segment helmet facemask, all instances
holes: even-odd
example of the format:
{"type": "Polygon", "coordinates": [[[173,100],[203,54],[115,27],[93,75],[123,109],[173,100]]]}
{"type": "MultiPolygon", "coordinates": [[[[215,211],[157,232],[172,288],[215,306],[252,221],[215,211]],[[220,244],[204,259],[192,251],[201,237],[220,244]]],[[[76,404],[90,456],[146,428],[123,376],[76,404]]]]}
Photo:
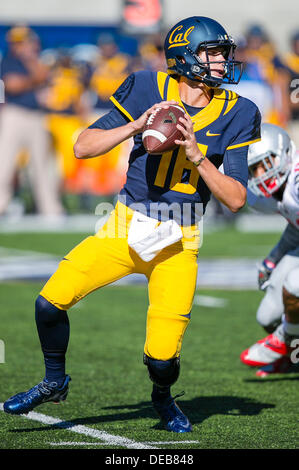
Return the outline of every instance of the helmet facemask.
{"type": "Polygon", "coordinates": [[[230,39],[223,42],[211,43],[206,42],[200,44],[200,45],[195,53],[190,47],[186,46],[186,49],[193,58],[191,68],[192,77],[189,79],[201,81],[210,87],[217,87],[223,84],[238,84],[241,78],[243,63],[235,60],[235,50],[236,46],[231,38],[230,39]],[[223,61],[214,60],[210,58],[210,49],[222,49],[223,61]],[[219,66],[219,64],[223,64],[223,68],[224,72],[222,77],[213,76],[213,66],[215,65],[219,66]],[[199,57],[199,52],[204,52],[205,56],[205,60],[199,57]]]}
{"type": "Polygon", "coordinates": [[[252,192],[258,196],[270,197],[279,190],[288,178],[290,171],[290,160],[285,158],[281,159],[279,155],[273,152],[269,151],[259,156],[257,160],[249,166],[249,181],[248,185],[252,192]],[[261,175],[255,176],[258,166],[262,167],[264,171],[261,175]]]}

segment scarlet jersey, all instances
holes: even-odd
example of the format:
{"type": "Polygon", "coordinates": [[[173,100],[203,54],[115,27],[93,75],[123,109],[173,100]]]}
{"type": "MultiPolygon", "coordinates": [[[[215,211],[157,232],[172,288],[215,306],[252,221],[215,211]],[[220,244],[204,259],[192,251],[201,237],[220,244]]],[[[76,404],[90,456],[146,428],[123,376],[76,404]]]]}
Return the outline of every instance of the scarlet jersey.
{"type": "Polygon", "coordinates": [[[277,205],[277,209],[280,214],[285,217],[287,221],[299,230],[299,155],[292,165],[292,169],[288,178],[286,186],[283,195],[282,201],[278,201],[277,205]]]}

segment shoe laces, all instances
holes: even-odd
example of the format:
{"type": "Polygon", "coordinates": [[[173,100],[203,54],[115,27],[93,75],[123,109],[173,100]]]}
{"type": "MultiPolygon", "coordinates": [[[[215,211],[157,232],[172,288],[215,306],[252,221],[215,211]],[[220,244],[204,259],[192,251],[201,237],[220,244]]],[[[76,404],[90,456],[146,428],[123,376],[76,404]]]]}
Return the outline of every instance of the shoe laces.
{"type": "Polygon", "coordinates": [[[167,399],[164,406],[166,406],[168,407],[167,412],[172,416],[170,417],[175,418],[178,420],[182,422],[184,422],[186,418],[185,417],[183,413],[175,402],[175,398],[176,399],[184,395],[186,393],[183,391],[173,397],[171,396],[167,399]],[[179,412],[179,413],[177,412],[178,410],[179,412]]]}
{"type": "Polygon", "coordinates": [[[284,345],[286,342],[285,334],[282,323],[280,324],[275,331],[275,332],[267,337],[266,342],[268,344],[271,346],[272,345],[276,347],[280,347],[284,345]]]}
{"type": "Polygon", "coordinates": [[[174,400],[186,394],[184,393],[186,392],[182,391],[181,392],[177,394],[173,397],[173,401],[174,400]]]}
{"type": "Polygon", "coordinates": [[[270,335],[266,341],[266,345],[267,344],[270,346],[277,347],[281,347],[283,342],[276,335],[272,334],[273,335],[270,335]]]}
{"type": "Polygon", "coordinates": [[[38,391],[45,395],[50,395],[58,385],[56,382],[52,382],[48,383],[49,382],[41,381],[37,386],[38,391]]]}
{"type": "Polygon", "coordinates": [[[28,402],[37,397],[39,398],[41,394],[43,395],[47,395],[49,396],[52,392],[47,386],[44,382],[40,382],[40,383],[30,389],[25,393],[23,398],[24,402],[28,402]]]}

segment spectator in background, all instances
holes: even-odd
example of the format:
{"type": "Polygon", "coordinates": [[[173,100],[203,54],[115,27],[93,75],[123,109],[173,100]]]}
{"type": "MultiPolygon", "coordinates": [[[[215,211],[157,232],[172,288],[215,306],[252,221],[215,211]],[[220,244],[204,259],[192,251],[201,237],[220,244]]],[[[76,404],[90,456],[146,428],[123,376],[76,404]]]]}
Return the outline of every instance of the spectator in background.
{"type": "Polygon", "coordinates": [[[164,53],[164,49],[160,34],[157,34],[146,36],[140,41],[138,51],[138,56],[140,57],[140,61],[139,68],[135,67],[135,71],[145,68],[149,70],[156,71],[166,71],[165,58],[164,53]]]}
{"type": "Polygon", "coordinates": [[[235,53],[236,59],[243,63],[243,72],[241,80],[238,85],[227,87],[241,95],[246,97],[255,103],[258,107],[261,113],[263,120],[268,116],[271,111],[273,104],[273,93],[270,85],[263,76],[258,65],[255,61],[251,61],[248,57],[247,41],[245,37],[240,37],[237,41],[237,48],[235,53]]]}
{"type": "Polygon", "coordinates": [[[93,106],[96,110],[96,114],[100,115],[106,112],[113,106],[109,98],[121,84],[130,72],[130,60],[128,56],[120,52],[113,35],[107,33],[103,33],[98,37],[99,59],[91,75],[90,84],[90,89],[94,96],[94,101],[93,106]]]}
{"type": "Polygon", "coordinates": [[[291,38],[291,50],[286,56],[283,61],[287,71],[288,71],[289,84],[290,108],[290,121],[288,125],[288,131],[297,148],[299,149],[299,31],[296,31],[291,38]]]}
{"type": "Polygon", "coordinates": [[[237,59],[244,62],[244,70],[241,81],[237,86],[231,87],[232,90],[250,99],[259,107],[263,121],[284,126],[288,123],[289,117],[288,80],[282,63],[276,52],[273,44],[262,27],[258,25],[254,25],[248,29],[244,37],[239,39],[236,54],[237,59]]]}
{"type": "Polygon", "coordinates": [[[0,181],[0,214],[5,213],[14,191],[13,181],[18,165],[18,155],[25,150],[29,153],[30,178],[37,211],[44,215],[61,215],[64,210],[59,198],[57,185],[50,167],[49,154],[49,136],[45,126],[44,113],[38,100],[38,91],[44,86],[48,79],[49,73],[48,69],[39,59],[39,39],[32,30],[25,26],[17,26],[10,29],[7,34],[8,52],[4,57],[1,66],[1,77],[4,82],[5,90],[5,103],[1,105],[0,120],[0,160],[1,164],[0,181]]]}
{"type": "Polygon", "coordinates": [[[248,29],[246,34],[247,44],[247,59],[249,63],[255,66],[262,79],[270,86],[272,93],[272,106],[269,112],[265,116],[265,121],[274,124],[285,127],[287,125],[290,115],[288,92],[288,78],[281,60],[275,49],[273,42],[271,41],[263,27],[259,25],[254,25],[248,29]]]}
{"type": "Polygon", "coordinates": [[[49,112],[46,119],[47,127],[52,138],[54,151],[57,157],[64,189],[72,191],[72,183],[76,176],[78,165],[73,152],[73,146],[81,129],[85,127],[89,117],[90,109],[88,101],[85,97],[86,92],[83,73],[81,67],[73,61],[70,50],[64,48],[57,51],[56,59],[51,69],[47,86],[43,92],[43,103],[49,112]]]}

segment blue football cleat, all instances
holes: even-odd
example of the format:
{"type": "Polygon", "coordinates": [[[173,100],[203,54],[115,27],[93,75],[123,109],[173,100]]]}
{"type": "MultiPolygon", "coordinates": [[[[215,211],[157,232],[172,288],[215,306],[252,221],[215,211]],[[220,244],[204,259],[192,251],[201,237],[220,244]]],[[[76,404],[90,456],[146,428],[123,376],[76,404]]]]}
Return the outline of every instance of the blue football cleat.
{"type": "Polygon", "coordinates": [[[22,414],[26,414],[42,403],[49,402],[56,402],[63,401],[66,399],[68,392],[68,386],[71,379],[69,375],[66,375],[64,382],[59,388],[56,382],[51,382],[49,383],[44,380],[26,392],[19,393],[13,396],[6,401],[3,406],[4,411],[8,413],[17,415],[22,414]]]}
{"type": "Polygon", "coordinates": [[[166,429],[166,430],[178,433],[187,432],[192,432],[192,426],[190,422],[175,402],[175,398],[182,395],[178,395],[174,397],[174,398],[170,396],[162,401],[153,400],[152,402],[154,407],[166,429]]]}

